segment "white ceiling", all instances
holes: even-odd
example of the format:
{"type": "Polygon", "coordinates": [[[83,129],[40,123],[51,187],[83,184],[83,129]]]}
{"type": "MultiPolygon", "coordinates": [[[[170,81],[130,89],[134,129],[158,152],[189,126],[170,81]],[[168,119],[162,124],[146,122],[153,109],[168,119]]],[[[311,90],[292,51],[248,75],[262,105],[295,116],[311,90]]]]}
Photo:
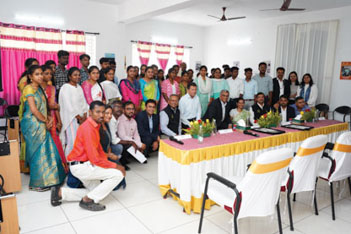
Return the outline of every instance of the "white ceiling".
{"type": "Polygon", "coordinates": [[[115,5],[118,5],[128,0],[87,0],[89,1],[103,3],[115,5]]]}
{"type": "MultiPolygon", "coordinates": [[[[222,7],[227,6],[226,15],[228,17],[232,17],[245,16],[249,19],[276,17],[287,14],[295,14],[300,12],[260,11],[262,9],[280,8],[283,2],[282,0],[202,0],[195,5],[184,9],[153,17],[153,19],[172,22],[192,24],[202,26],[210,26],[218,23],[217,19],[206,16],[209,14],[220,17],[222,16],[222,7]]],[[[306,11],[314,11],[342,7],[351,5],[351,0],[292,0],[290,7],[297,8],[306,8],[306,11]]]]}

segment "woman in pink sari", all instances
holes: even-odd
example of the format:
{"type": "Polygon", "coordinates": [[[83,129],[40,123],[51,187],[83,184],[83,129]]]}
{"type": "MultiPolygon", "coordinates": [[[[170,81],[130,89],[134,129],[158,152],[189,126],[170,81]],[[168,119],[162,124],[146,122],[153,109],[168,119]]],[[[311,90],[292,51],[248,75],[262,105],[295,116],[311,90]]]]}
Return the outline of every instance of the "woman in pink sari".
{"type": "Polygon", "coordinates": [[[143,98],[141,91],[139,82],[136,78],[136,74],[135,69],[133,66],[128,66],[127,71],[127,77],[128,78],[121,80],[120,85],[119,85],[122,96],[122,101],[125,102],[130,101],[134,103],[136,110],[136,115],[140,110],[141,106],[141,102],[143,98]]]}
{"type": "Polygon", "coordinates": [[[53,71],[52,70],[49,66],[44,65],[42,66],[41,66],[43,73],[43,81],[41,85],[41,86],[45,92],[48,102],[48,108],[50,111],[50,115],[53,120],[53,122],[52,126],[50,130],[50,133],[57,148],[64,167],[66,174],[68,171],[67,163],[66,159],[60,139],[56,131],[60,132],[62,127],[62,124],[59,112],[59,106],[55,100],[55,96],[56,92],[55,86],[51,85],[53,75],[53,71]]]}
{"type": "Polygon", "coordinates": [[[175,69],[173,68],[172,68],[168,70],[168,79],[167,79],[162,82],[161,88],[162,96],[161,94],[161,99],[160,110],[163,110],[168,104],[168,100],[171,94],[172,95],[173,94],[180,95],[180,91],[178,82],[175,81],[176,73],[175,69]]]}

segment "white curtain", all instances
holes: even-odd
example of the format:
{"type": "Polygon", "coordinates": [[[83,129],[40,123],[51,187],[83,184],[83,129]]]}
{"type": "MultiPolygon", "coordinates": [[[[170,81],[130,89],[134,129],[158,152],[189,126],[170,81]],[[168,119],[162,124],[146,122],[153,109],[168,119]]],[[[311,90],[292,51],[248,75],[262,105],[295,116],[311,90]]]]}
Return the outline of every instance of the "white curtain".
{"type": "Polygon", "coordinates": [[[278,26],[277,35],[275,66],[277,67],[281,66],[285,68],[287,72],[296,71],[299,76],[299,80],[300,82],[304,73],[311,73],[314,83],[317,85],[319,93],[317,103],[325,103],[329,104],[331,87],[332,83],[335,58],[336,45],[339,20],[333,20],[331,21],[317,22],[311,23],[282,25],[278,26]]]}

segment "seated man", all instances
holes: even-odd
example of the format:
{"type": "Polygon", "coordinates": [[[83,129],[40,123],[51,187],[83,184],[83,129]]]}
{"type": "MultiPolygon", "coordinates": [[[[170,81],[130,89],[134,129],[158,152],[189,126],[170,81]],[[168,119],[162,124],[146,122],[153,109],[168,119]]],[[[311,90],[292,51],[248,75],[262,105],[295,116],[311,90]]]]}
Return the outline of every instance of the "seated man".
{"type": "Polygon", "coordinates": [[[145,110],[138,113],[136,117],[137,125],[139,134],[141,138],[141,142],[145,144],[146,145],[146,149],[144,153],[146,157],[149,157],[149,153],[150,153],[157,150],[159,145],[160,138],[159,135],[160,135],[159,128],[159,119],[158,115],[154,114],[156,109],[156,101],[152,99],[150,99],[146,101],[145,106],[145,110]]]}
{"type": "Polygon", "coordinates": [[[121,101],[119,100],[117,100],[112,103],[112,117],[108,125],[109,125],[111,136],[111,149],[114,155],[121,156],[123,150],[123,146],[124,145],[120,144],[121,139],[118,137],[117,132],[118,121],[119,117],[123,114],[123,105],[121,101]]]}
{"type": "Polygon", "coordinates": [[[79,205],[81,208],[93,211],[100,211],[105,209],[105,206],[98,203],[102,200],[122,181],[125,175],[124,167],[108,160],[107,156],[104,152],[100,143],[100,138],[99,131],[100,125],[103,121],[105,106],[101,101],[94,101],[90,104],[89,117],[78,129],[76,138],[73,149],[67,158],[69,162],[71,173],[81,181],[86,189],[82,189],[68,188],[56,186],[52,187],[51,192],[51,203],[53,206],[57,206],[61,204],[60,200],[71,201],[80,201],[79,205]]]}
{"type": "Polygon", "coordinates": [[[292,119],[296,116],[295,113],[295,109],[288,105],[289,100],[287,95],[281,95],[279,101],[279,105],[277,102],[274,106],[275,111],[277,111],[281,114],[282,120],[283,123],[288,121],[292,119]]]}
{"type": "Polygon", "coordinates": [[[180,114],[182,127],[184,129],[186,129],[190,127],[190,121],[199,120],[201,117],[201,106],[199,98],[196,94],[197,90],[197,85],[194,83],[189,83],[187,87],[187,94],[183,96],[180,100],[179,105],[180,114]]]}
{"type": "Polygon", "coordinates": [[[222,90],[220,93],[220,97],[212,101],[202,119],[204,120],[205,122],[208,118],[211,122],[214,118],[216,121],[216,125],[218,130],[223,129],[227,129],[229,124],[231,123],[229,115],[230,110],[231,110],[230,106],[228,102],[229,96],[229,91],[227,90],[222,90]]]}
{"type": "Polygon", "coordinates": [[[296,103],[290,106],[295,110],[295,115],[297,116],[298,114],[299,116],[301,111],[306,111],[304,110],[310,109],[308,105],[306,103],[304,99],[301,96],[297,97],[296,96],[295,102],[296,103]]]}
{"type": "Polygon", "coordinates": [[[180,115],[180,111],[178,107],[179,97],[178,95],[172,94],[169,98],[168,105],[167,107],[163,109],[160,113],[160,122],[161,132],[165,135],[169,137],[179,135],[181,134],[181,126],[180,115]]]}
{"type": "Polygon", "coordinates": [[[128,155],[127,153],[127,149],[131,146],[135,147],[134,148],[136,152],[138,149],[141,153],[145,150],[146,146],[141,141],[140,136],[138,132],[137,123],[133,117],[134,117],[135,113],[135,106],[133,102],[129,101],[128,101],[124,103],[124,114],[121,115],[118,120],[117,132],[119,137],[121,140],[119,143],[123,145],[123,150],[122,157],[120,161],[122,165],[126,165],[127,163],[126,156],[128,155]]]}
{"type": "Polygon", "coordinates": [[[271,109],[268,104],[265,104],[265,97],[264,93],[261,92],[257,94],[256,99],[257,102],[250,108],[250,121],[252,125],[256,122],[254,121],[257,120],[263,115],[269,112],[271,109]]]}

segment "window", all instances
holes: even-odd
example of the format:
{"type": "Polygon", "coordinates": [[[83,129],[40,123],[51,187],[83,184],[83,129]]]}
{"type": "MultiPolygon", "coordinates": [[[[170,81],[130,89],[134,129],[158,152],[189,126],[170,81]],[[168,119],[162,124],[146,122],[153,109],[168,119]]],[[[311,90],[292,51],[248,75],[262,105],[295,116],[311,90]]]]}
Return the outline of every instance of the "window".
{"type": "Polygon", "coordinates": [[[87,53],[90,57],[90,64],[93,65],[97,64],[96,61],[96,35],[90,34],[85,34],[86,44],[86,55],[87,53]]]}

